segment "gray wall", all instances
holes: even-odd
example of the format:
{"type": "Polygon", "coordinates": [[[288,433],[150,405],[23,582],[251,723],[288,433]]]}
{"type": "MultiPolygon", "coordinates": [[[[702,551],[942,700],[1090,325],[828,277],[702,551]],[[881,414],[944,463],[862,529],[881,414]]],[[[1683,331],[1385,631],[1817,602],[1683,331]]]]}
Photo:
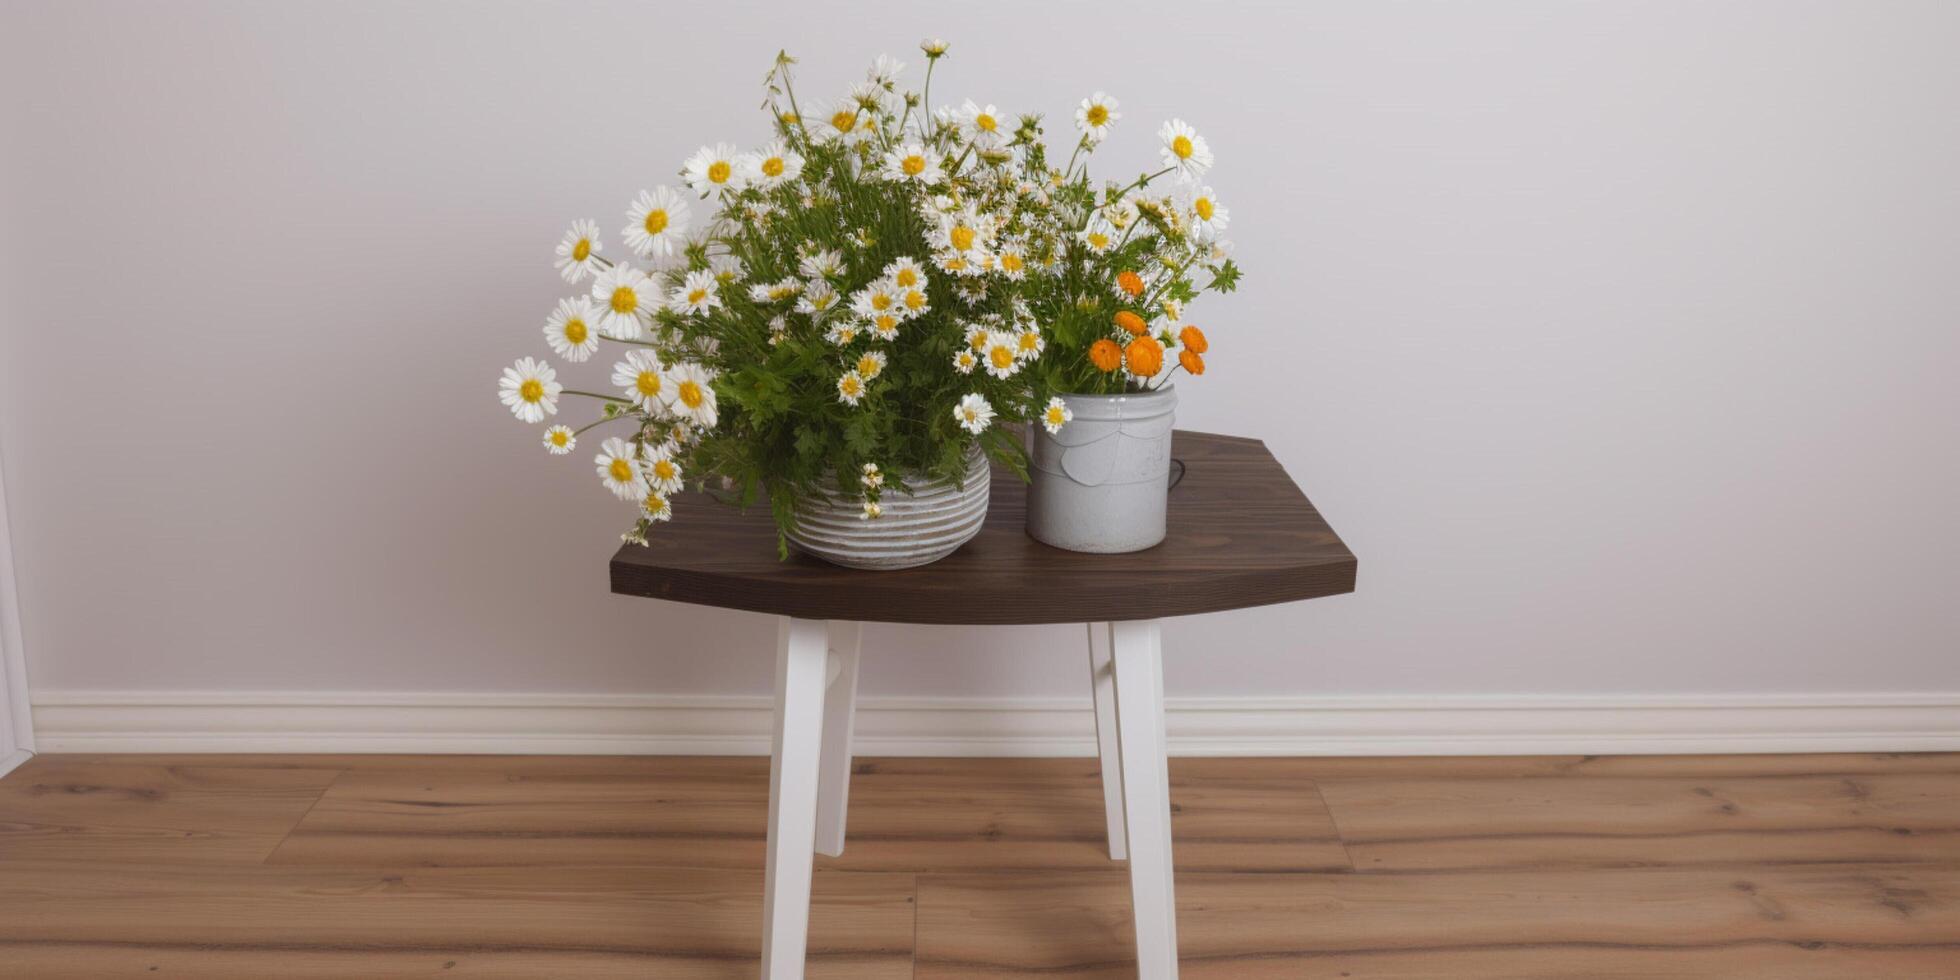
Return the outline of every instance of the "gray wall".
{"type": "MultiPolygon", "coordinates": [[[[836,92],[882,49],[915,63],[922,34],[954,42],[934,94],[1062,115],[1095,88],[1120,97],[1125,118],[1100,159],[1112,176],[1149,165],[1156,122],[1178,114],[1207,134],[1249,281],[1241,292],[1194,307],[1215,343],[1208,376],[1181,386],[1183,425],[1264,438],[1362,558],[1355,596],[1178,622],[1166,627],[1172,695],[1958,691],[1960,319],[1960,6],[1941,3],[1356,3],[928,5],[9,3],[1,7],[0,437],[34,690],[757,692],[767,685],[773,628],[762,618],[607,596],[605,561],[625,520],[584,461],[549,459],[493,397],[499,367],[543,348],[537,327],[563,290],[547,260],[569,218],[598,217],[615,250],[623,205],[704,141],[761,139],[758,81],[781,44],[802,57],[805,93],[836,92]]],[[[1082,672],[1076,629],[934,630],[872,627],[867,693],[1010,695],[1078,693],[1082,672]]]]}

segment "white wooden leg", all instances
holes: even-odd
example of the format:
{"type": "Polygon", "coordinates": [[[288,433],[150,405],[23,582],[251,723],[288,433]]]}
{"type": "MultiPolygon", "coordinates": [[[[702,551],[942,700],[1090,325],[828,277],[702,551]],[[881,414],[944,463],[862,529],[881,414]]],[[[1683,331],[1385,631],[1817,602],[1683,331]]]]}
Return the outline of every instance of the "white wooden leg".
{"type": "Polygon", "coordinates": [[[1140,980],[1175,980],[1178,973],[1167,758],[1162,699],[1161,644],[1159,622],[1151,620],[1111,623],[1122,778],[1140,980]]]}
{"type": "Polygon", "coordinates": [[[803,976],[817,814],[819,752],[823,727],[827,655],[826,628],[822,622],[784,617],[780,620],[774,732],[772,750],[761,976],[766,980],[800,980],[803,976]]]}
{"type": "Polygon", "coordinates": [[[1110,623],[1089,623],[1087,629],[1090,673],[1092,685],[1101,779],[1105,804],[1108,848],[1111,860],[1123,860],[1127,853],[1125,827],[1122,767],[1116,715],[1114,671],[1110,646],[1110,623]]]}
{"type": "Polygon", "coordinates": [[[827,670],[828,681],[824,702],[815,845],[817,853],[833,857],[841,855],[844,847],[852,753],[851,745],[862,625],[856,622],[832,621],[828,628],[829,666],[827,670]]]}

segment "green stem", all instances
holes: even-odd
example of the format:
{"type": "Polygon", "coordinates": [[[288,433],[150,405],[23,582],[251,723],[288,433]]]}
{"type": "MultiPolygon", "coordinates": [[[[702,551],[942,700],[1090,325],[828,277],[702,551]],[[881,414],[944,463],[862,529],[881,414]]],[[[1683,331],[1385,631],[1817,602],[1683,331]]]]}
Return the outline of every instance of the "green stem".
{"type": "Polygon", "coordinates": [[[562,394],[576,395],[625,404],[633,404],[630,399],[566,388],[562,390],[562,394]]]}
{"type": "Polygon", "coordinates": [[[614,421],[625,418],[633,418],[637,417],[630,414],[621,414],[601,419],[574,430],[574,437],[607,422],[614,421]]]}

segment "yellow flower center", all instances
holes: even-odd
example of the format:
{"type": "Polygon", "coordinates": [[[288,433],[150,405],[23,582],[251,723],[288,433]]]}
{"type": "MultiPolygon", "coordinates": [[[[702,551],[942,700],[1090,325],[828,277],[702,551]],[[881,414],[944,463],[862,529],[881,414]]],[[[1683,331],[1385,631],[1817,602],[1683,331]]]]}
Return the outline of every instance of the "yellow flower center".
{"type": "Polygon", "coordinates": [[[1094,104],[1089,107],[1085,114],[1085,119],[1089,125],[1098,127],[1104,125],[1108,122],[1109,114],[1108,108],[1100,104],[1094,104]]]}
{"type": "Polygon", "coordinates": [[[657,479],[664,481],[670,481],[677,476],[677,468],[670,460],[661,459],[655,461],[653,465],[653,472],[657,479]]]}
{"type": "Polygon", "coordinates": [[[649,397],[657,396],[662,388],[662,382],[659,374],[651,371],[642,371],[637,376],[635,382],[636,389],[642,396],[649,397]]]}
{"type": "Polygon", "coordinates": [[[645,231],[650,235],[660,235],[669,224],[669,217],[665,209],[653,209],[648,212],[644,221],[645,231]]]}
{"type": "Polygon", "coordinates": [[[543,400],[545,388],[542,382],[534,378],[524,380],[520,386],[519,391],[520,396],[526,403],[537,403],[543,400]]]}
{"type": "Polygon", "coordinates": [[[649,514],[657,515],[666,510],[667,502],[663,495],[656,493],[649,493],[644,502],[645,509],[649,514]]]}
{"type": "Polygon", "coordinates": [[[987,345],[987,338],[984,332],[975,332],[969,342],[970,346],[973,351],[979,351],[984,350],[987,345]]]}
{"type": "Polygon", "coordinates": [[[706,288],[697,287],[687,293],[687,300],[689,304],[700,304],[706,299],[708,294],[706,288]]]}
{"type": "Polygon", "coordinates": [[[622,286],[615,289],[610,300],[611,309],[616,313],[621,314],[631,313],[637,309],[638,303],[636,292],[630,287],[622,286]]]}
{"type": "Polygon", "coordinates": [[[828,293],[819,293],[810,298],[812,306],[818,310],[822,310],[828,307],[835,299],[834,294],[828,293]]]}
{"type": "Polygon", "coordinates": [[[875,310],[882,311],[888,309],[892,303],[892,298],[887,294],[881,292],[872,294],[869,301],[871,306],[875,310]]]}
{"type": "Polygon", "coordinates": [[[916,311],[922,309],[926,304],[926,295],[917,290],[912,290],[907,293],[904,298],[904,305],[910,310],[916,311]]]}
{"type": "Polygon", "coordinates": [[[855,124],[856,115],[855,111],[841,110],[832,115],[830,122],[833,128],[841,132],[849,132],[855,124]]]}
{"type": "Polygon", "coordinates": [[[1098,232],[1093,232],[1088,235],[1088,241],[1091,246],[1098,250],[1103,250],[1109,247],[1110,241],[1109,237],[1105,234],[1098,232]]]}
{"type": "Polygon", "coordinates": [[[781,157],[770,157],[761,164],[760,170],[766,176],[772,178],[780,177],[785,172],[785,163],[781,157]]]}
{"type": "Polygon", "coordinates": [[[875,377],[880,371],[879,365],[876,359],[868,355],[861,358],[857,365],[858,372],[867,377],[875,377]]]}
{"type": "Polygon", "coordinates": [[[1045,413],[1045,418],[1050,424],[1060,426],[1064,421],[1064,409],[1060,406],[1050,406],[1045,413]]]}
{"type": "Polygon", "coordinates": [[[570,437],[570,432],[562,430],[554,430],[549,435],[550,440],[554,446],[563,447],[568,445],[570,437]]]}
{"type": "Polygon", "coordinates": [[[926,169],[926,161],[923,156],[914,154],[906,156],[901,162],[901,169],[906,176],[918,176],[926,169]]]}
{"type": "Polygon", "coordinates": [[[1208,198],[1199,196],[1194,203],[1194,211],[1201,220],[1209,221],[1213,218],[1215,211],[1214,203],[1208,198]]]}
{"type": "Polygon", "coordinates": [[[574,346],[581,345],[588,339],[589,333],[587,326],[581,319],[573,318],[566,321],[563,328],[563,335],[568,342],[574,346]]]}
{"type": "Polygon", "coordinates": [[[878,329],[885,332],[889,332],[896,329],[897,325],[897,318],[889,314],[880,314],[875,318],[874,322],[878,329]]]}
{"type": "Polygon", "coordinates": [[[851,328],[846,327],[840,329],[837,334],[837,343],[841,345],[849,345],[855,340],[857,335],[855,330],[851,328]]]}
{"type": "Polygon", "coordinates": [[[591,243],[589,239],[582,238],[577,241],[572,250],[572,257],[574,261],[581,262],[585,261],[590,256],[591,250],[591,243]]]}
{"type": "Polygon", "coordinates": [[[1004,271],[1011,272],[1021,271],[1025,265],[1023,258],[1016,253],[1006,252],[999,255],[999,264],[1004,271]]]}
{"type": "Polygon", "coordinates": [[[679,399],[690,409],[698,409],[703,403],[705,399],[704,392],[698,384],[691,380],[681,381],[678,391],[679,399]]]}
{"type": "Polygon", "coordinates": [[[614,458],[609,465],[608,470],[610,478],[616,482],[624,483],[630,481],[633,476],[633,470],[631,464],[623,458],[614,458]]]}
{"type": "Polygon", "coordinates": [[[960,251],[965,251],[971,248],[976,234],[975,230],[962,224],[951,229],[949,233],[949,240],[955,250],[960,251]]]}
{"type": "Polygon", "coordinates": [[[1172,140],[1171,147],[1174,154],[1181,159],[1187,159],[1192,155],[1193,147],[1191,140],[1183,135],[1178,135],[1172,140]]]}
{"type": "Polygon", "coordinates": [[[993,367],[999,369],[1005,369],[1013,365],[1015,358],[1015,352],[1009,347],[1002,345],[996,345],[989,350],[989,359],[993,367]]]}
{"type": "Polygon", "coordinates": [[[997,131],[998,125],[994,116],[982,113],[975,116],[975,126],[979,129],[991,133],[997,131]]]}
{"type": "Polygon", "coordinates": [[[707,177],[710,182],[717,184],[726,183],[731,175],[731,168],[728,162],[718,160],[707,167],[707,177]]]}
{"type": "Polygon", "coordinates": [[[1019,335],[1018,344],[1021,351],[1030,352],[1036,350],[1040,340],[1040,335],[1032,330],[1019,335]]]}
{"type": "Polygon", "coordinates": [[[861,382],[855,377],[847,375],[840,381],[840,389],[845,395],[853,397],[858,396],[861,390],[861,382]]]}
{"type": "Polygon", "coordinates": [[[918,271],[908,266],[900,269],[894,278],[896,283],[902,287],[912,287],[918,283],[918,271]]]}

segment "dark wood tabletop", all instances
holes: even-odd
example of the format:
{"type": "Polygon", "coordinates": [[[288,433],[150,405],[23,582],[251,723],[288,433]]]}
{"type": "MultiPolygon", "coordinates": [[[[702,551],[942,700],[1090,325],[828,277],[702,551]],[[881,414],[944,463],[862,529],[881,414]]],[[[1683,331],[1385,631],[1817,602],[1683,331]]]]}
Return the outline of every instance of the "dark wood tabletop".
{"type": "Polygon", "coordinates": [[[648,547],[624,544],[611,561],[611,589],[615,593],[816,619],[944,624],[1026,624],[1147,619],[1226,610],[1352,592],[1358,561],[1261,441],[1178,430],[1171,451],[1188,469],[1169,495],[1167,540],[1152,549],[1116,556],[1063,551],[1035,541],[1024,533],[1025,484],[996,465],[989,513],[980,533],[948,558],[921,567],[895,571],[846,570],[797,553],[779,561],[775,528],[765,506],[741,510],[690,492],[675,497],[673,522],[655,527],[648,547]]]}

